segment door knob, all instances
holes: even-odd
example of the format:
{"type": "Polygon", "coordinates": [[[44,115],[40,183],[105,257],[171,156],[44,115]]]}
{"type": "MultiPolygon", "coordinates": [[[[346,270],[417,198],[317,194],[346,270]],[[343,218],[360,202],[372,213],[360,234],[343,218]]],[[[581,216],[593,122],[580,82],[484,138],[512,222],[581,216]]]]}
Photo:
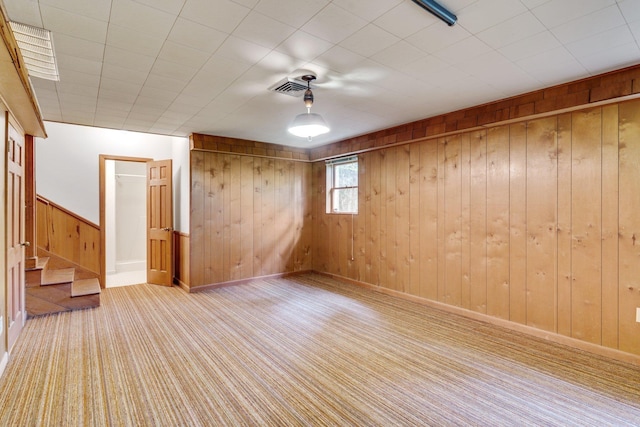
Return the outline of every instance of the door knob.
{"type": "Polygon", "coordinates": [[[30,242],[27,241],[25,242],[20,243],[20,246],[27,247],[31,246],[30,245],[30,242]]]}
{"type": "Polygon", "coordinates": [[[171,228],[170,228],[166,227],[168,228],[163,228],[164,231],[171,231],[171,228]]]}

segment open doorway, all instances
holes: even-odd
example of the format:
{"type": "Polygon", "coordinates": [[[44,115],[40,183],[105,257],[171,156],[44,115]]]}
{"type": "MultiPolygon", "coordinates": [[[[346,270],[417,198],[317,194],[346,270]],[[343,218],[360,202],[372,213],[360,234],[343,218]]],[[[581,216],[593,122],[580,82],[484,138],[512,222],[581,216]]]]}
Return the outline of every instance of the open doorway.
{"type": "Polygon", "coordinates": [[[105,165],[105,178],[106,264],[107,270],[106,287],[111,287],[138,284],[146,282],[146,258],[146,164],[140,162],[120,160],[106,160],[105,165]]]}
{"type": "Polygon", "coordinates": [[[100,226],[102,246],[101,269],[101,282],[106,287],[111,287],[145,283],[147,279],[147,238],[146,234],[147,228],[146,166],[148,159],[100,155],[100,179],[101,183],[100,200],[101,211],[100,226]]]}

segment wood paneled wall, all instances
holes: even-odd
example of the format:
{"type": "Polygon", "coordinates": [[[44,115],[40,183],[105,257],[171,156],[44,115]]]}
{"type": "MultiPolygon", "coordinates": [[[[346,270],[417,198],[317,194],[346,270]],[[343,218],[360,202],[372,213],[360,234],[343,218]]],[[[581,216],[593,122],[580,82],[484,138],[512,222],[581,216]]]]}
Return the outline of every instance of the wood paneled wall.
{"type": "Polygon", "coordinates": [[[190,288],[235,281],[256,277],[311,269],[312,206],[311,193],[311,164],[297,161],[201,151],[191,151],[191,205],[189,249],[190,253],[190,288]]]}
{"type": "Polygon", "coordinates": [[[38,246],[51,253],[63,258],[88,270],[99,275],[100,269],[100,231],[98,226],[43,198],[38,196],[36,209],[37,217],[37,240],[38,246]]]}
{"type": "Polygon", "coordinates": [[[174,255],[175,261],[174,276],[175,280],[183,289],[188,290],[190,281],[189,275],[190,271],[189,262],[190,258],[189,251],[189,235],[175,230],[173,235],[174,255]]]}
{"type": "Polygon", "coordinates": [[[325,163],[313,163],[313,204],[314,214],[313,269],[455,306],[633,354],[640,354],[640,323],[635,323],[636,307],[640,307],[640,108],[637,100],[518,123],[510,124],[364,153],[359,156],[359,215],[325,214],[325,163]]]}

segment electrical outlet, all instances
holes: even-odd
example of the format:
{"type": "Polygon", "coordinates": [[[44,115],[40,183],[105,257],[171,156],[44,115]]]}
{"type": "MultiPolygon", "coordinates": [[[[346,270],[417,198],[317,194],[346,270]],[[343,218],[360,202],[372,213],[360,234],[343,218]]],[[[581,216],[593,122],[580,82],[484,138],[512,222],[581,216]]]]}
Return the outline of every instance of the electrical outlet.
{"type": "Polygon", "coordinates": [[[640,323],[640,307],[637,307],[636,310],[636,322],[640,323]]]}

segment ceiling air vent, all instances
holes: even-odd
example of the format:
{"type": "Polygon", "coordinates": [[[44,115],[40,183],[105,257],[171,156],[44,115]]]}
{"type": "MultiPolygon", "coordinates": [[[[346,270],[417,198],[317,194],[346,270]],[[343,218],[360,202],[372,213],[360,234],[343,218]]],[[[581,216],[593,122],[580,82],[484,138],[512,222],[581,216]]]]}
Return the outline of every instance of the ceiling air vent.
{"type": "Polygon", "coordinates": [[[307,88],[307,83],[288,77],[276,83],[267,89],[270,91],[272,91],[295,97],[302,97],[307,88]]]}
{"type": "Polygon", "coordinates": [[[35,77],[56,81],[59,81],[59,77],[51,34],[48,30],[41,28],[14,22],[9,22],[14,35],[21,52],[29,75],[35,77]]]}

